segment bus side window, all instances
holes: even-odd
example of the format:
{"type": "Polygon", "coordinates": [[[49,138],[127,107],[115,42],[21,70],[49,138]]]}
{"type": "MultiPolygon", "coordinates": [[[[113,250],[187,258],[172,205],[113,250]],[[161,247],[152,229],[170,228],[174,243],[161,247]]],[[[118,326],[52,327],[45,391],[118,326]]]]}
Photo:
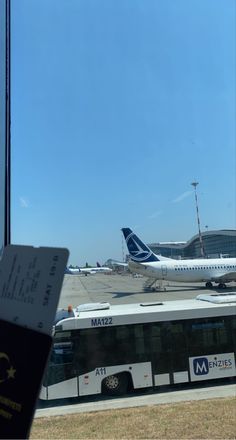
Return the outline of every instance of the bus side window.
{"type": "Polygon", "coordinates": [[[216,353],[222,351],[227,351],[228,341],[228,333],[227,318],[208,318],[197,322],[193,321],[190,325],[189,332],[189,346],[190,350],[193,355],[202,354],[211,354],[216,353]]]}
{"type": "Polygon", "coordinates": [[[179,371],[188,369],[187,368],[187,362],[186,364],[187,358],[186,354],[187,352],[186,338],[185,329],[185,324],[182,320],[177,322],[172,322],[170,326],[171,334],[171,341],[172,363],[172,367],[174,371],[179,371]]]}
{"type": "Polygon", "coordinates": [[[152,323],[150,327],[150,335],[151,347],[151,351],[152,353],[157,352],[157,353],[162,351],[162,346],[161,331],[161,327],[159,323],[152,323]]]}
{"type": "Polygon", "coordinates": [[[162,347],[162,351],[169,352],[173,351],[172,350],[172,340],[171,323],[169,322],[163,322],[161,325],[161,333],[162,347]]]}
{"type": "Polygon", "coordinates": [[[186,350],[186,344],[185,337],[184,326],[183,322],[179,321],[181,322],[173,322],[171,325],[171,342],[173,351],[175,351],[180,350],[181,352],[186,350]]]}
{"type": "Polygon", "coordinates": [[[231,318],[231,327],[230,332],[232,336],[233,342],[234,347],[236,348],[236,316],[235,316],[231,318]]]}
{"type": "Polygon", "coordinates": [[[71,363],[72,361],[73,348],[72,347],[72,342],[62,342],[60,343],[54,343],[51,355],[51,362],[54,364],[62,364],[71,363]]]}
{"type": "Polygon", "coordinates": [[[91,370],[102,365],[103,358],[104,354],[103,343],[103,336],[102,332],[103,328],[98,328],[94,329],[84,329],[80,330],[79,338],[78,343],[78,352],[76,356],[76,363],[80,373],[86,372],[91,370]]]}
{"type": "Polygon", "coordinates": [[[134,351],[133,342],[133,331],[132,326],[126,325],[121,325],[123,326],[119,326],[115,329],[116,351],[117,361],[122,363],[125,359],[126,363],[133,362],[134,357],[133,349],[134,351]]]}
{"type": "Polygon", "coordinates": [[[144,359],[144,355],[146,351],[146,348],[144,338],[144,325],[142,324],[138,324],[134,326],[134,331],[135,349],[136,360],[141,361],[144,359]]]}

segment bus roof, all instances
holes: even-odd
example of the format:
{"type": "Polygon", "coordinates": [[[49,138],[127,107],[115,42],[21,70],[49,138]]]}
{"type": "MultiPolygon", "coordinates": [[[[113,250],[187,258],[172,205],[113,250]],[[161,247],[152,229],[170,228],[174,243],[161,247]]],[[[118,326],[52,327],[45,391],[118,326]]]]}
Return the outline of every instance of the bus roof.
{"type": "Polygon", "coordinates": [[[206,295],[200,295],[193,299],[157,302],[152,302],[116,305],[111,305],[108,303],[92,303],[81,305],[73,309],[73,313],[68,313],[67,317],[63,316],[60,309],[55,321],[56,325],[54,330],[71,330],[75,329],[106,326],[123,325],[138,323],[179,320],[183,319],[202,318],[232,315],[236,315],[236,292],[228,294],[206,295]]]}

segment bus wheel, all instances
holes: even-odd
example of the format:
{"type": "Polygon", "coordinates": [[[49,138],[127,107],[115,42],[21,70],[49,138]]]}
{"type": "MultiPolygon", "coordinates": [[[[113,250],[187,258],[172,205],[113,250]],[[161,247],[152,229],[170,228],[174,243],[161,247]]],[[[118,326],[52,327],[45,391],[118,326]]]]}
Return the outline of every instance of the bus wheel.
{"type": "Polygon", "coordinates": [[[128,384],[128,377],[126,373],[119,373],[121,374],[113,375],[109,376],[104,379],[102,383],[102,391],[104,394],[111,395],[121,395],[126,393],[127,392],[128,384]]]}

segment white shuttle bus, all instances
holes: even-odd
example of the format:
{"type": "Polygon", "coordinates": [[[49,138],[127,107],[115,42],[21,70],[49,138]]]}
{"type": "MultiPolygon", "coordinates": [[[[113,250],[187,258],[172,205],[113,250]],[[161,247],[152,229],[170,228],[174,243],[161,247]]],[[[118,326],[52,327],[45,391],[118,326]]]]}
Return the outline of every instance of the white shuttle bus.
{"type": "Polygon", "coordinates": [[[99,394],[121,395],[131,389],[138,389],[188,383],[233,377],[235,376],[236,316],[236,293],[232,294],[200,295],[195,299],[148,303],[113,305],[106,303],[96,303],[81,305],[74,309],[58,310],[54,330],[54,341],[48,367],[46,371],[40,396],[41,399],[54,399],[99,394]]]}

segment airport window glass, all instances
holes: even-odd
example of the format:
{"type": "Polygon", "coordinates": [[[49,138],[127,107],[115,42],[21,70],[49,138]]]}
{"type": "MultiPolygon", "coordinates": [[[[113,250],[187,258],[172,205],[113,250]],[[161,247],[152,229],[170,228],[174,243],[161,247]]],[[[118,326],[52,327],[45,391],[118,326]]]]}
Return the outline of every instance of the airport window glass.
{"type": "MultiPolygon", "coordinates": [[[[84,266],[96,264],[97,258],[105,261],[113,255],[124,262],[127,244],[119,239],[120,230],[125,219],[137,227],[140,236],[163,240],[181,238],[187,242],[182,246],[156,245],[161,254],[171,257],[201,257],[201,251],[195,218],[193,191],[190,185],[193,174],[200,177],[200,213],[211,225],[230,224],[235,213],[234,165],[232,159],[235,143],[235,62],[230,60],[235,51],[232,1],[227,3],[208,0],[189,1],[153,0],[96,0],[11,0],[12,8],[12,200],[12,242],[38,246],[62,246],[70,249],[70,264],[84,266]],[[220,169],[222,178],[217,180],[215,171],[220,169]]],[[[51,367],[48,374],[49,383],[62,381],[104,365],[112,365],[152,359],[154,374],[186,370],[186,346],[193,355],[227,349],[225,322],[206,320],[198,328],[196,322],[183,322],[106,327],[71,331],[70,342],[60,336],[52,350],[51,367]]],[[[143,292],[132,285],[132,292],[127,295],[126,284],[112,286],[113,279],[97,280],[96,289],[91,288],[90,277],[78,278],[70,279],[69,301],[75,306],[82,302],[111,301],[115,303],[138,302],[143,292]]],[[[202,235],[207,255],[236,253],[236,236],[220,231],[202,235]]],[[[0,192],[4,191],[4,172],[5,152],[0,138],[0,192]]],[[[182,261],[176,267],[176,278],[182,278],[189,270],[182,261]]],[[[5,136],[5,121],[1,105],[0,110],[0,136],[5,136]]],[[[4,223],[0,216],[0,255],[3,244],[4,223]]],[[[68,299],[65,281],[59,307],[68,299]]],[[[200,278],[201,267],[192,266],[193,276],[200,278]]],[[[4,199],[0,193],[0,215],[4,210],[4,199]]],[[[151,291],[142,301],[152,301],[154,297],[151,291]]],[[[141,249],[133,244],[132,252],[138,256],[141,249]]],[[[5,75],[0,62],[0,82],[5,75]]],[[[3,28],[2,16],[0,12],[0,34],[3,28]]],[[[236,327],[235,322],[231,337],[235,339],[236,327]]],[[[0,105],[4,102],[0,88],[0,105]]],[[[227,270],[222,262],[221,272],[227,270]]]]}
{"type": "Polygon", "coordinates": [[[0,259],[5,245],[9,244],[10,236],[10,218],[9,214],[10,200],[10,181],[8,175],[10,176],[10,168],[8,160],[8,156],[10,145],[10,91],[9,86],[10,82],[9,73],[9,61],[10,57],[8,52],[9,44],[9,37],[7,21],[8,14],[6,8],[6,0],[0,0],[0,259]]]}

